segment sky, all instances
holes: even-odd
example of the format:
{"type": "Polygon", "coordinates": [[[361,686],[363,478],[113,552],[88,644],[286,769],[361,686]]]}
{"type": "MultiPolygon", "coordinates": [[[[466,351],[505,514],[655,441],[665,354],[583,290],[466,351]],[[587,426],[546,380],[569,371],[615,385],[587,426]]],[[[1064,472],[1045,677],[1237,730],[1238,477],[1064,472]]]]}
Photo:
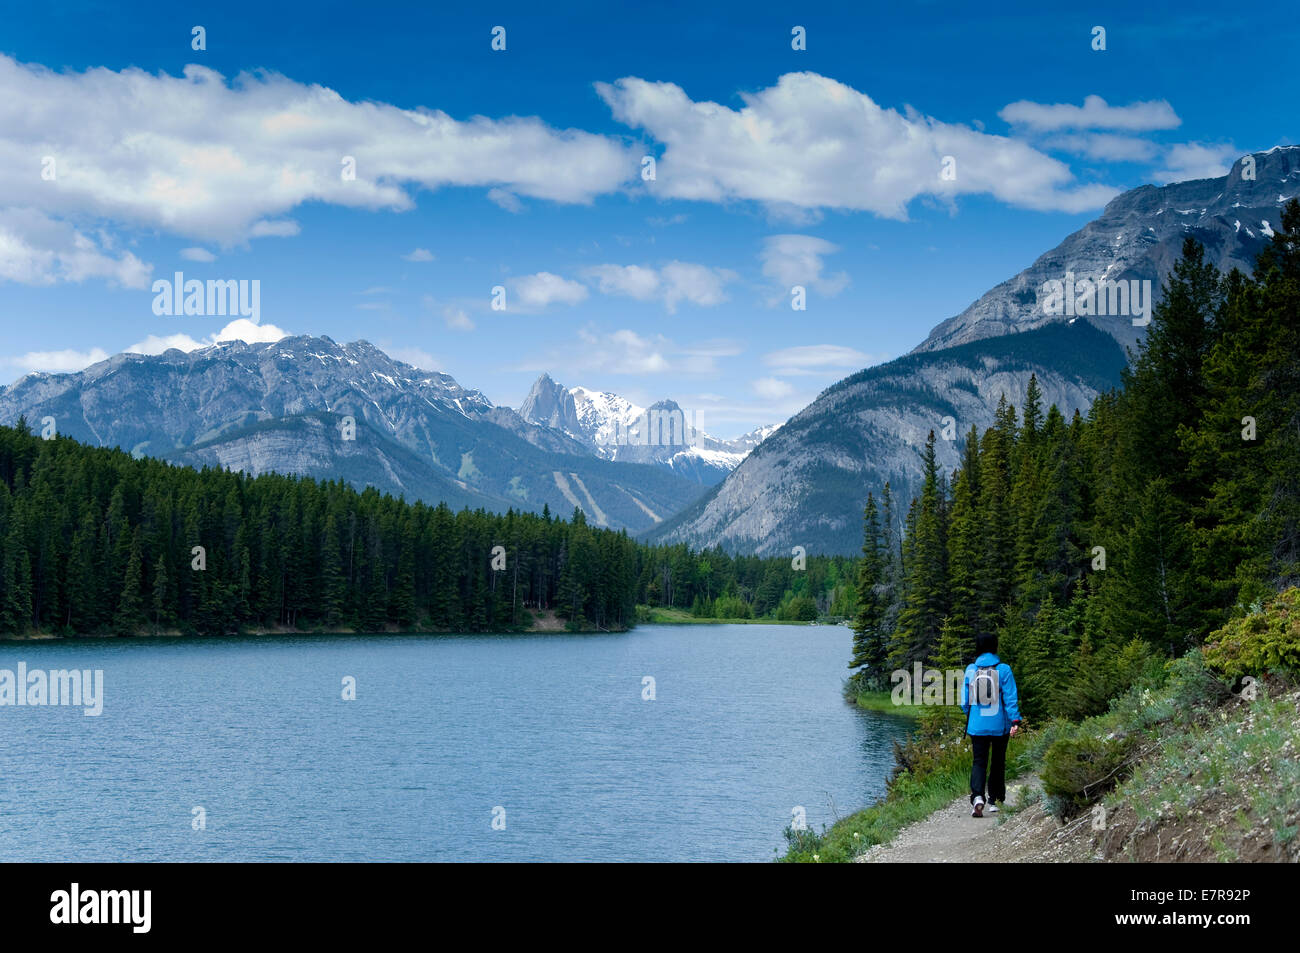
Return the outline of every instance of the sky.
{"type": "Polygon", "coordinates": [[[787,419],[839,378],[913,349],[929,331],[1099,214],[1110,197],[1138,185],[1224,174],[1238,155],[1294,143],[1300,73],[1286,64],[1300,44],[1294,11],[1280,4],[1117,3],[619,4],[438,4],[54,3],[7,9],[0,34],[0,385],[33,371],[74,372],[115,353],[307,334],[368,341],[423,369],[443,371],[497,403],[518,406],[541,371],[566,385],[612,391],[643,405],[668,396],[693,412],[701,429],[725,438],[787,419]],[[154,282],[185,279],[259,282],[256,314],[161,314],[154,282]]]}

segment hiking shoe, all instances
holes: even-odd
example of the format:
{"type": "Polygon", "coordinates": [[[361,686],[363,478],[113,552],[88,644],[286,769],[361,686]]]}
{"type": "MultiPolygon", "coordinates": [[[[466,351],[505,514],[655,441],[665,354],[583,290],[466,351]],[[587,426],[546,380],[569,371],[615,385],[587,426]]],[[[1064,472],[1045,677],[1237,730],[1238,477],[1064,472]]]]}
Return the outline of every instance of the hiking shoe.
{"type": "Polygon", "coordinates": [[[977,796],[973,802],[972,811],[972,816],[978,818],[983,816],[983,811],[985,806],[985,802],[983,796],[977,796]]]}
{"type": "Polygon", "coordinates": [[[987,806],[987,811],[991,814],[995,814],[999,812],[999,808],[996,803],[990,802],[987,806]]]}

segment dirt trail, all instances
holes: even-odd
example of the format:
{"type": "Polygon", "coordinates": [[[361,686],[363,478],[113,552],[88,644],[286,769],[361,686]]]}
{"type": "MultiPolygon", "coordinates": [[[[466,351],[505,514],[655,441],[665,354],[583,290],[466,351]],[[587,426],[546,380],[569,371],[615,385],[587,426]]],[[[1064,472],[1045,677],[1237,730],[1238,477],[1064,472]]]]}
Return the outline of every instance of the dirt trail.
{"type": "MultiPolygon", "coordinates": [[[[930,816],[903,829],[890,844],[872,847],[857,858],[858,863],[933,863],[1012,862],[1027,859],[1024,855],[1025,840],[1033,840],[1041,813],[1036,805],[1025,811],[1010,814],[1003,812],[978,818],[972,817],[968,796],[964,794],[930,816]]],[[[1031,775],[1008,784],[1007,799],[1010,804],[1017,803],[1021,787],[1040,787],[1038,776],[1031,775]]]]}

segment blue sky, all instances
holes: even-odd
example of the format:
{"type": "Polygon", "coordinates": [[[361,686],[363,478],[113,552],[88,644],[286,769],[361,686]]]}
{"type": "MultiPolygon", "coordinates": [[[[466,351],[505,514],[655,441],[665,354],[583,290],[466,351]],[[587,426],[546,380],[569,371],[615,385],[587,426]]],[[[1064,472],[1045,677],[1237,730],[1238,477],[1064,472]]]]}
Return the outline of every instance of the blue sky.
{"type": "Polygon", "coordinates": [[[451,13],[434,5],[131,4],[30,5],[7,14],[0,45],[0,384],[31,370],[67,371],[125,349],[189,348],[224,335],[326,334],[341,342],[364,338],[417,365],[445,371],[499,403],[517,405],[541,369],[564,383],[614,391],[643,404],[668,395],[696,411],[704,429],[724,437],[788,417],[841,376],[913,348],[929,330],[1099,213],[1109,195],[1137,185],[1223,173],[1236,155],[1291,143],[1300,76],[1281,61],[1300,45],[1294,18],[1282,4],[999,4],[901,3],[878,9],[856,4],[658,4],[639,10],[607,4],[495,5],[451,13]],[[258,326],[226,317],[155,315],[152,282],[182,270],[187,278],[260,281],[258,326]],[[790,309],[792,285],[807,288],[807,310],[790,309]],[[655,181],[642,179],[642,155],[656,157],[655,181]],[[506,310],[491,310],[492,287],[505,287],[506,310]],[[942,156],[955,156],[955,179],[941,179],[942,156]],[[505,26],[505,52],[490,49],[496,25],[505,26]],[[806,28],[806,50],[792,50],[793,27],[806,28]],[[192,49],[193,26],[205,27],[206,50],[192,49]],[[1105,27],[1106,50],[1093,50],[1093,27],[1105,27]],[[339,174],[346,155],[357,159],[354,180],[339,174]]]}

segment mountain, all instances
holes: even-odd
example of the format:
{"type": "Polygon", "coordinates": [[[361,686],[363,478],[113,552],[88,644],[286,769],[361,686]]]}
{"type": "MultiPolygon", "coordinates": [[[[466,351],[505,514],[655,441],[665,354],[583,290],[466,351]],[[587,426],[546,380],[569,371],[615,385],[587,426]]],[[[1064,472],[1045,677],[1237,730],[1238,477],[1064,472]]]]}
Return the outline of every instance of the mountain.
{"type": "Polygon", "coordinates": [[[1220,267],[1249,269],[1280,218],[1281,206],[1300,191],[1300,147],[1284,147],[1240,159],[1225,177],[1138,188],[1114,198],[1099,216],[1014,277],[999,284],[958,315],[940,324],[911,354],[841,380],[766,440],[711,492],[646,534],[649,539],[778,555],[799,544],[811,552],[854,554],[861,546],[861,515],[866,496],[891,481],[900,520],[919,481],[922,449],[930,429],[943,433],[943,417],[954,418],[956,439],[938,441],[938,460],[949,472],[956,464],[970,425],[988,428],[1001,395],[1018,404],[1031,374],[1037,374],[1046,406],[1054,402],[1067,415],[1087,411],[1097,393],[1118,384],[1128,349],[1142,332],[1130,316],[1071,316],[1045,313],[1043,283],[1066,276],[1151,281],[1156,294],[1189,234],[1205,245],[1207,258],[1220,267]],[[1256,178],[1242,177],[1251,165],[1256,178]]]}
{"type": "Polygon", "coordinates": [[[1002,393],[1014,400],[1024,392],[1031,374],[1037,374],[1046,406],[1055,402],[1068,416],[1076,408],[1085,412],[1097,392],[1117,385],[1126,359],[1116,341],[1080,319],[1072,324],[1055,324],[1024,333],[977,341],[931,354],[914,354],[862,371],[836,384],[762,443],[720,486],[647,534],[651,541],[684,542],[764,555],[788,554],[797,545],[811,553],[852,554],[861,549],[862,511],[868,490],[878,495],[886,480],[891,483],[900,521],[912,494],[919,491],[920,454],[931,429],[939,437],[949,416],[955,439],[937,441],[938,462],[949,470],[958,464],[966,433],[973,422],[983,430],[1002,393]],[[1058,361],[1061,353],[1071,354],[1069,362],[1058,361]]]}
{"type": "Polygon", "coordinates": [[[172,349],[160,355],[121,354],[74,374],[30,374],[0,392],[0,422],[11,423],[24,414],[36,430],[51,415],[60,433],[94,445],[111,446],[192,466],[219,466],[256,474],[270,471],[344,481],[415,499],[503,511],[510,507],[567,515],[578,505],[594,525],[646,530],[700,494],[700,484],[655,466],[602,459],[561,431],[532,424],[444,374],[420,370],[392,358],[364,340],[341,345],[326,337],[296,336],[269,343],[228,342],[187,353],[172,349]]]}
{"type": "Polygon", "coordinates": [[[763,427],[728,442],[711,436],[699,427],[698,415],[683,410],[675,401],[662,400],[644,409],[618,395],[579,387],[567,388],[542,373],[517,411],[523,420],[558,432],[576,441],[603,459],[657,465],[708,487],[717,484],[777,427],[763,427]]]}
{"type": "MultiPolygon", "coordinates": [[[[1192,236],[1205,247],[1207,259],[1226,272],[1235,267],[1249,273],[1260,250],[1267,244],[1287,200],[1300,194],[1300,146],[1289,146],[1238,159],[1225,177],[1178,182],[1161,187],[1143,186],[1118,195],[1105,208],[1101,216],[1067,238],[1020,273],[990,290],[961,313],[937,325],[915,351],[934,351],[984,338],[1026,330],[1069,318],[1045,313],[1042,290],[1045,281],[1063,280],[1068,270],[1078,279],[1150,280],[1156,292],[1180,255],[1184,236],[1192,236]]],[[[1142,328],[1133,326],[1130,315],[1085,317],[1127,348],[1137,342],[1142,328]]]]}

